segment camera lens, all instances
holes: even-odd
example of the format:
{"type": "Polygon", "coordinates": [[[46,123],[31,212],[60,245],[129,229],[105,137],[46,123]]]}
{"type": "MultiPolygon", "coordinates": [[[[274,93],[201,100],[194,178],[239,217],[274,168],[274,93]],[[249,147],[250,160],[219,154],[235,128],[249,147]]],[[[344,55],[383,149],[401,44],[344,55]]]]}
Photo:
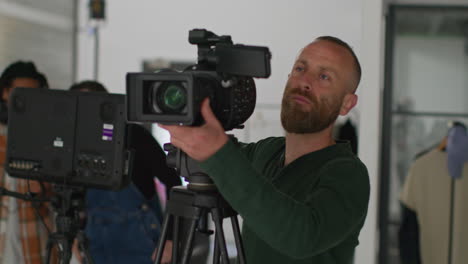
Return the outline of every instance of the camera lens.
{"type": "Polygon", "coordinates": [[[177,85],[170,85],[165,90],[163,95],[164,105],[171,109],[177,110],[186,105],[186,95],[185,90],[184,88],[177,85]]]}
{"type": "Polygon", "coordinates": [[[184,113],[186,108],[187,102],[187,92],[183,82],[178,82],[171,81],[167,82],[161,82],[158,88],[157,86],[156,97],[156,102],[157,106],[156,108],[165,113],[175,113],[179,114],[184,113]]]}

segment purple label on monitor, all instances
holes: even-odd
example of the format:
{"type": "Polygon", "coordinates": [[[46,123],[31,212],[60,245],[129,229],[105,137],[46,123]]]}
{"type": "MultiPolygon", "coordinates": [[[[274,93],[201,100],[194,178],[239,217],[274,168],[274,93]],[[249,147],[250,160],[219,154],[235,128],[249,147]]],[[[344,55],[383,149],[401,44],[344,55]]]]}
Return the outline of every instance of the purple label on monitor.
{"type": "Polygon", "coordinates": [[[103,124],[102,136],[102,140],[107,141],[112,141],[113,135],[114,126],[111,124],[103,124]]]}

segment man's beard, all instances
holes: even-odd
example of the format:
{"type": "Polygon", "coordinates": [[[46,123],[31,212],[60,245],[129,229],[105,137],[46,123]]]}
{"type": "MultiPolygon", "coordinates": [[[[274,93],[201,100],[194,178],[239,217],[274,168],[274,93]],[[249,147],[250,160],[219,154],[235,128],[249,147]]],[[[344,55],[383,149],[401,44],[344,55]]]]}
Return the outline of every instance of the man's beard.
{"type": "Polygon", "coordinates": [[[338,117],[343,99],[343,97],[339,98],[334,98],[331,96],[318,99],[315,97],[298,89],[289,89],[287,88],[282,101],[281,118],[282,126],[287,132],[300,134],[320,132],[331,125],[338,117]],[[301,106],[290,97],[295,94],[303,96],[309,99],[311,103],[309,111],[303,110],[301,106]]]}

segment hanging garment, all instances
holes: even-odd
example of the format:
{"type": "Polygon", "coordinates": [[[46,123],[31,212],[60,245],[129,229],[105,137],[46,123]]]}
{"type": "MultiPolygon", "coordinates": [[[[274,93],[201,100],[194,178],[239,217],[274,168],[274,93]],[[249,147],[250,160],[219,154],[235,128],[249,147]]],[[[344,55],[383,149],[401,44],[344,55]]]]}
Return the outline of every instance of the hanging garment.
{"type": "Polygon", "coordinates": [[[468,136],[466,132],[466,128],[459,126],[455,126],[450,129],[447,142],[448,164],[448,170],[450,174],[454,179],[459,179],[462,175],[462,171],[465,163],[468,162],[468,136]]]}
{"type": "MultiPolygon", "coordinates": [[[[449,175],[447,164],[447,153],[438,149],[434,149],[415,160],[410,169],[403,188],[400,198],[402,204],[416,214],[418,223],[421,259],[423,264],[436,264],[447,263],[449,251],[450,223],[451,187],[451,183],[452,179],[449,175]]],[[[460,264],[465,263],[468,258],[468,250],[465,249],[468,244],[468,206],[465,205],[468,200],[468,166],[466,163],[462,171],[462,177],[456,180],[454,188],[455,193],[454,202],[453,228],[452,237],[452,264],[460,264]]]]}
{"type": "Polygon", "coordinates": [[[402,219],[400,227],[398,233],[399,253],[401,264],[421,264],[420,244],[419,237],[419,228],[417,216],[415,212],[404,205],[402,205],[402,219]]]}

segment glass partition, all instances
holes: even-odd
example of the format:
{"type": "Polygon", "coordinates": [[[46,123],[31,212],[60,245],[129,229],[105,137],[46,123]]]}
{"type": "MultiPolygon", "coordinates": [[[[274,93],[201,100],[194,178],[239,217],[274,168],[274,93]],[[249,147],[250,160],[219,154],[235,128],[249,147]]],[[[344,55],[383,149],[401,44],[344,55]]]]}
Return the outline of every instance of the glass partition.
{"type": "Polygon", "coordinates": [[[468,126],[468,6],[415,6],[391,5],[387,21],[386,56],[382,145],[379,219],[380,239],[378,264],[405,264],[401,260],[398,239],[402,221],[402,208],[399,198],[410,167],[416,157],[438,145],[447,134],[449,121],[459,121],[468,126]]]}

